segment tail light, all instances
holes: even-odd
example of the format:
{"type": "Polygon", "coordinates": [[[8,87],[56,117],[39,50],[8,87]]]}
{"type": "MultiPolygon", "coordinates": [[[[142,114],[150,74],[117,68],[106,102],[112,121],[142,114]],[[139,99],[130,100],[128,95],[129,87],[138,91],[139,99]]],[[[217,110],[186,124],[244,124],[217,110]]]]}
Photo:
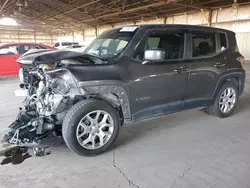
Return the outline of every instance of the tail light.
{"type": "Polygon", "coordinates": [[[245,62],[245,61],[244,57],[240,56],[242,57],[238,57],[237,59],[243,66],[245,62]]]}

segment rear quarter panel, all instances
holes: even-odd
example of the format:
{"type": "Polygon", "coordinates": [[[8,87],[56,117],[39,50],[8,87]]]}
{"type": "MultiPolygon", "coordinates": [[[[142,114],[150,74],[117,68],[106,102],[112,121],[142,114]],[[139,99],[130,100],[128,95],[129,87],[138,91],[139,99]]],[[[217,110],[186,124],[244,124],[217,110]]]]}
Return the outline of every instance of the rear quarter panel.
{"type": "Polygon", "coordinates": [[[243,67],[240,61],[236,60],[240,57],[243,57],[243,55],[239,52],[237,48],[238,48],[237,41],[236,42],[236,37],[235,33],[231,32],[229,32],[227,33],[228,49],[223,52],[223,54],[226,60],[227,69],[230,71],[242,71],[243,67]]]}
{"type": "Polygon", "coordinates": [[[228,73],[227,77],[230,78],[236,78],[237,83],[239,88],[238,87],[240,96],[243,92],[245,83],[245,72],[244,67],[240,61],[238,59],[239,57],[243,57],[243,55],[238,51],[238,47],[235,33],[231,32],[228,32],[227,35],[229,48],[223,53],[225,57],[228,73]]]}

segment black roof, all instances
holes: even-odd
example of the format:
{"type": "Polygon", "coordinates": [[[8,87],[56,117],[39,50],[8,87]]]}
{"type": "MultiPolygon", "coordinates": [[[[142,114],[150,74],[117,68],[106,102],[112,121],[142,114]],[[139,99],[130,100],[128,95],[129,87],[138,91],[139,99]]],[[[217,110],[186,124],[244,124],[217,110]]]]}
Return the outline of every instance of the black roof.
{"type": "Polygon", "coordinates": [[[137,25],[126,25],[116,28],[129,27],[133,27],[137,26],[138,27],[142,27],[147,29],[160,28],[170,28],[183,29],[200,30],[208,31],[219,32],[227,32],[234,33],[233,31],[219,28],[212,27],[206,26],[195,25],[181,24],[139,24],[137,25]]]}

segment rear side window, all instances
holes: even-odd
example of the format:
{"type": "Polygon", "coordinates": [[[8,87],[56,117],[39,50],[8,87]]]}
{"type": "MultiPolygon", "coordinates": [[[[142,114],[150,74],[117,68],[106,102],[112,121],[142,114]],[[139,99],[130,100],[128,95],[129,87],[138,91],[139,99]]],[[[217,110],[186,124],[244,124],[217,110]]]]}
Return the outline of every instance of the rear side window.
{"type": "Polygon", "coordinates": [[[192,57],[203,57],[210,56],[216,53],[216,43],[215,34],[207,34],[193,33],[192,36],[192,57]]]}
{"type": "Polygon", "coordinates": [[[221,51],[225,50],[228,46],[227,42],[226,35],[222,33],[219,34],[220,42],[220,49],[221,51]]]}

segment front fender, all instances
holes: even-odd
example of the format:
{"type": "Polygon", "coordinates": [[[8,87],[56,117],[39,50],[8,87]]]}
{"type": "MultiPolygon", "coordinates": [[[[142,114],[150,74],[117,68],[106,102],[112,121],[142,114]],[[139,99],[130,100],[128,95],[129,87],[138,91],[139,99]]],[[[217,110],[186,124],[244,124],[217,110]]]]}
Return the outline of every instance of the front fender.
{"type": "Polygon", "coordinates": [[[112,94],[116,96],[118,99],[118,101],[121,106],[124,120],[130,121],[131,119],[131,114],[129,98],[128,89],[124,83],[119,81],[88,81],[84,82],[81,82],[79,83],[79,87],[83,89],[86,93],[87,95],[91,95],[92,94],[96,95],[96,94],[104,96],[108,94],[112,94]]]}

